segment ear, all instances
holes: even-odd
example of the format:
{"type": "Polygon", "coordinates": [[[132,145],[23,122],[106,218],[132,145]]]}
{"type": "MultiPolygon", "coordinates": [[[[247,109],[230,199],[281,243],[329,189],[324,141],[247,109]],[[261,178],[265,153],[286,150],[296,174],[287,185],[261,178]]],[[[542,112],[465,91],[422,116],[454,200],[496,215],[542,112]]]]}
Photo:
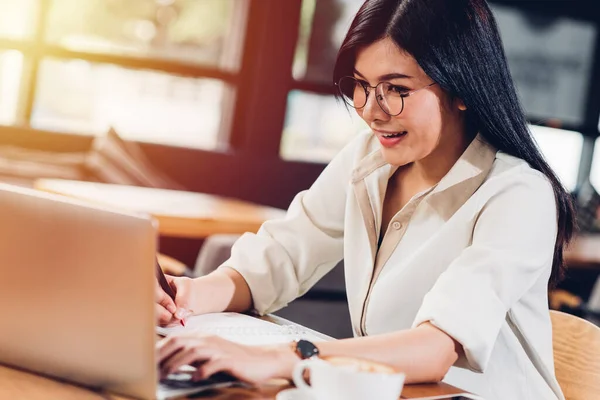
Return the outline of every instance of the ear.
{"type": "Polygon", "coordinates": [[[466,105],[464,103],[461,99],[457,98],[455,99],[456,103],[456,104],[459,110],[464,111],[467,109],[466,105]]]}

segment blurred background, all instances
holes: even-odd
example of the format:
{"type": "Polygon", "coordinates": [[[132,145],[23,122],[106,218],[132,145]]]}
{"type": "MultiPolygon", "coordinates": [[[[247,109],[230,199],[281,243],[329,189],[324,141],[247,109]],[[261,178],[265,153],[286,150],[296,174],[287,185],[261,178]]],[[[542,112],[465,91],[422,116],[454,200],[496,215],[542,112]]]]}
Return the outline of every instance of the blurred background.
{"type": "MultiPolygon", "coordinates": [[[[228,197],[284,209],[296,193],[308,187],[337,152],[366,126],[333,97],[332,70],[337,50],[362,0],[0,0],[0,180],[30,186],[37,178],[57,178],[117,183],[100,165],[90,166],[89,154],[101,147],[109,130],[135,148],[150,175],[168,177],[154,185],[228,197]]],[[[600,14],[592,1],[508,1],[492,0],[491,4],[500,28],[513,76],[535,137],[546,158],[577,201],[582,232],[599,232],[600,146],[598,142],[600,109],[600,47],[598,37],[600,14]]],[[[161,251],[193,267],[205,240],[164,235],[160,240],[161,251]]],[[[563,287],[585,303],[592,293],[599,269],[589,268],[570,274],[563,287]]],[[[314,301],[344,300],[343,281],[329,291],[315,292],[314,301]]]]}

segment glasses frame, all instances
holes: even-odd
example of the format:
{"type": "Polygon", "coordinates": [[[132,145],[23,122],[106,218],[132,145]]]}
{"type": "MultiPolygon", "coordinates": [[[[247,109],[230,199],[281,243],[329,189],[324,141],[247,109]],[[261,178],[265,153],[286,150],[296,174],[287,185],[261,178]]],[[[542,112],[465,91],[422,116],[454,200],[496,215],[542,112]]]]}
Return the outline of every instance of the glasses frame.
{"type": "MultiPolygon", "coordinates": [[[[336,85],[341,96],[345,103],[354,108],[358,110],[362,109],[367,105],[370,92],[369,88],[370,89],[374,89],[377,95],[377,89],[383,84],[389,84],[393,86],[398,86],[386,81],[379,82],[376,86],[372,86],[367,83],[356,78],[352,76],[343,76],[336,84],[336,85]],[[365,92],[365,104],[359,107],[355,107],[353,99],[347,99],[347,96],[342,92],[341,85],[341,81],[348,78],[353,79],[362,87],[365,92]]],[[[436,82],[433,82],[419,89],[415,89],[399,95],[402,102],[402,106],[400,112],[393,114],[387,111],[381,103],[380,96],[376,96],[376,101],[379,106],[383,112],[392,117],[400,115],[403,111],[405,106],[404,98],[408,97],[420,91],[436,84],[436,82]]]]}

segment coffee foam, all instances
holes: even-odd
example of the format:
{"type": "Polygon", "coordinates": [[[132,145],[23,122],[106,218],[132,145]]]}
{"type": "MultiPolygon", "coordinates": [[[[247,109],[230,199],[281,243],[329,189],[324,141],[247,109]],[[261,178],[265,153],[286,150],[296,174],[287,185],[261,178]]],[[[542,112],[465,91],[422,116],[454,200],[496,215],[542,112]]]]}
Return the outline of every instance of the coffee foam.
{"type": "Polygon", "coordinates": [[[327,357],[323,357],[323,360],[335,366],[347,367],[360,372],[387,374],[396,374],[400,372],[391,366],[384,364],[368,360],[358,358],[342,356],[329,356],[327,357]]]}

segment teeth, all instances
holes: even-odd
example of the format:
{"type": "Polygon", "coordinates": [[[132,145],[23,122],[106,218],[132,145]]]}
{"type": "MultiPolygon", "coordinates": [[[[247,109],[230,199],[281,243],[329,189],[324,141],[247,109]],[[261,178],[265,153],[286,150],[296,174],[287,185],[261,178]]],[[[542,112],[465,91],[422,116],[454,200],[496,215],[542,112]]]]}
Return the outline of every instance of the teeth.
{"type": "Polygon", "coordinates": [[[405,131],[403,132],[402,132],[391,134],[384,134],[383,137],[388,138],[393,138],[398,137],[406,133],[405,131]]]}

